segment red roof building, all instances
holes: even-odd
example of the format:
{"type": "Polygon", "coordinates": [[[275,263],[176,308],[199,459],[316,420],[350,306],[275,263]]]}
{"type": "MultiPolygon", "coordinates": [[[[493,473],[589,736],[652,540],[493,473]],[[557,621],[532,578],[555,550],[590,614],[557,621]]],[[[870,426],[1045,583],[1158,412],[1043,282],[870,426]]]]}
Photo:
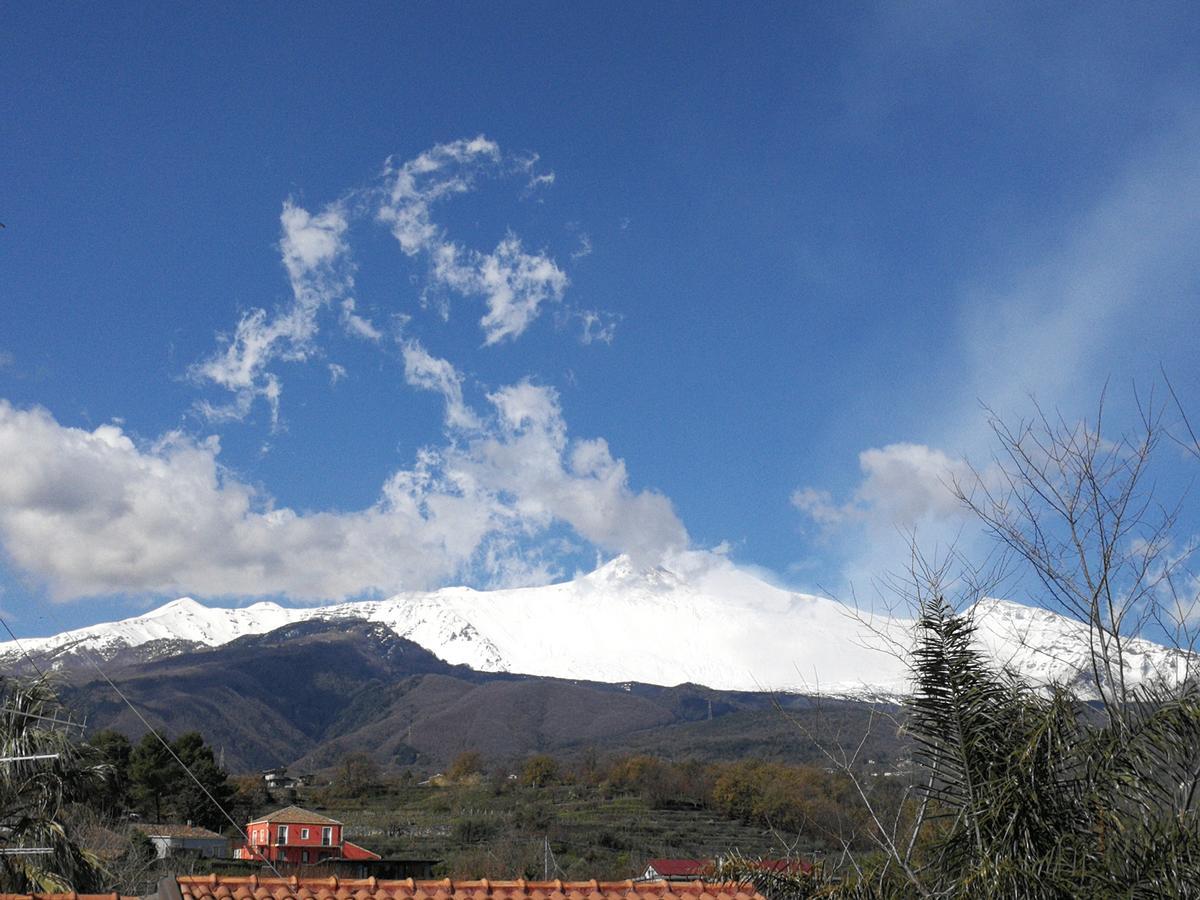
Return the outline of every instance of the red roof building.
{"type": "Polygon", "coordinates": [[[381,856],[342,838],[343,823],[325,816],[294,806],[289,806],[248,823],[246,827],[247,843],[234,854],[237,858],[295,865],[315,864],[333,859],[356,860],[379,860],[381,856]]]}
{"type": "Polygon", "coordinates": [[[714,870],[714,861],[710,859],[660,859],[648,859],[647,867],[640,880],[649,881],[662,879],[669,880],[682,880],[689,881],[702,878],[714,870]]]}

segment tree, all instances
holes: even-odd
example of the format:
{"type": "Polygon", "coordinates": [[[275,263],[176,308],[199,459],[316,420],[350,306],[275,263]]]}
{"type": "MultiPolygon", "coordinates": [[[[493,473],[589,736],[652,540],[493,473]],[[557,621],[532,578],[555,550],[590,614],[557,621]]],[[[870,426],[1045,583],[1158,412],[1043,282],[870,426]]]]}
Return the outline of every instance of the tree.
{"type": "Polygon", "coordinates": [[[212,750],[198,732],[187,732],[167,746],[155,733],[146,733],[130,755],[129,772],[131,794],[140,812],[160,822],[169,817],[217,830],[223,828],[227,821],[223,809],[227,807],[235,792],[225,772],[216,765],[212,750]]]}
{"type": "Polygon", "coordinates": [[[66,729],[56,723],[65,717],[60,705],[44,680],[26,683],[0,678],[0,805],[0,821],[6,849],[17,851],[0,855],[0,891],[18,893],[76,891],[91,891],[100,888],[102,871],[99,861],[76,842],[68,822],[71,805],[82,802],[104,788],[108,768],[87,763],[83,749],[73,744],[66,729]]]}
{"type": "Polygon", "coordinates": [[[379,767],[373,758],[362,752],[352,752],[343,756],[334,778],[332,788],[337,795],[348,797],[364,797],[379,779],[379,767]]]}
{"type": "Polygon", "coordinates": [[[447,776],[450,780],[458,782],[465,781],[483,772],[483,759],[481,754],[473,749],[461,753],[455,758],[447,772],[447,776]]]}
{"type": "Polygon", "coordinates": [[[225,827],[227,820],[224,810],[229,804],[235,793],[234,787],[229,783],[227,775],[216,763],[213,752],[198,732],[188,732],[178,738],[173,745],[176,754],[191,775],[176,769],[178,781],[173,804],[178,818],[217,831],[225,827]]]}
{"type": "Polygon", "coordinates": [[[541,788],[553,782],[558,777],[558,766],[553,757],[545,754],[538,754],[528,759],[522,769],[521,784],[537,788],[541,788]]]}
{"type": "Polygon", "coordinates": [[[90,757],[98,764],[108,767],[109,776],[105,781],[103,791],[94,797],[93,804],[98,810],[111,816],[123,811],[128,805],[130,800],[129,793],[130,787],[129,772],[133,746],[124,734],[111,729],[104,729],[93,734],[88,741],[88,745],[91,749],[90,757]]]}
{"type": "Polygon", "coordinates": [[[1200,445],[1184,418],[1183,435],[1164,429],[1164,406],[1141,405],[1138,428],[1115,436],[1102,434],[1104,404],[1093,421],[1074,423],[1043,413],[1011,428],[993,417],[997,458],[953,488],[1019,566],[1015,573],[1036,601],[1079,621],[1088,640],[1088,690],[1082,695],[1066,684],[1036,689],[992,665],[977,644],[971,612],[993,582],[965,563],[954,578],[946,562],[927,562],[914,546],[910,573],[894,582],[919,613],[909,662],[913,686],[904,724],[916,747],[910,797],[895,820],[881,814],[850,761],[828,756],[857,788],[881,852],[872,861],[851,859],[853,875],[842,882],[758,872],[736,862],[723,874],[751,879],[771,898],[923,896],[1022,897],[1194,896],[1200,879],[1200,697],[1191,626],[1198,582],[1187,568],[1197,543],[1178,534],[1185,498],[1161,498],[1154,454],[1168,439],[1200,459],[1200,445]],[[1147,626],[1173,641],[1178,651],[1164,671],[1132,674],[1132,640],[1147,626]],[[1101,699],[1098,710],[1084,700],[1091,694],[1101,699]]]}
{"type": "Polygon", "coordinates": [[[168,748],[155,734],[147,732],[133,749],[130,758],[129,774],[131,785],[131,794],[138,809],[144,816],[152,816],[155,822],[162,822],[164,818],[164,801],[172,796],[183,774],[168,748]]]}
{"type": "MultiPolygon", "coordinates": [[[[1013,554],[1039,590],[1038,600],[1087,626],[1090,644],[1091,678],[1110,718],[1121,728],[1130,706],[1128,639],[1150,624],[1186,652],[1177,659],[1186,668],[1191,666],[1195,639],[1190,623],[1197,601],[1196,582],[1187,569],[1197,543],[1177,534],[1184,498],[1159,498],[1155,458],[1163,442],[1173,437],[1163,423],[1166,406],[1139,403],[1139,426],[1116,434],[1104,434],[1104,398],[1093,420],[1071,422],[1038,408],[1034,417],[1011,426],[992,414],[988,420],[998,448],[992,463],[953,487],[960,499],[1002,546],[1013,554]]],[[[1188,428],[1183,448],[1200,455],[1200,446],[1188,428]]]]}
{"type": "Polygon", "coordinates": [[[796,900],[813,896],[846,897],[968,896],[982,898],[1022,898],[1191,896],[1200,880],[1200,818],[1195,803],[1197,784],[1196,752],[1200,744],[1200,689],[1193,683],[1178,689],[1155,686],[1130,689],[1130,707],[1102,723],[1064,687],[1039,692],[1013,676],[993,668],[974,639],[975,627],[969,616],[955,614],[941,592],[924,597],[912,661],[914,682],[907,727],[916,747],[918,812],[906,833],[881,834],[876,864],[858,866],[857,876],[836,885],[823,876],[757,871],[752,861],[734,859],[720,874],[754,882],[772,900],[796,900]]]}

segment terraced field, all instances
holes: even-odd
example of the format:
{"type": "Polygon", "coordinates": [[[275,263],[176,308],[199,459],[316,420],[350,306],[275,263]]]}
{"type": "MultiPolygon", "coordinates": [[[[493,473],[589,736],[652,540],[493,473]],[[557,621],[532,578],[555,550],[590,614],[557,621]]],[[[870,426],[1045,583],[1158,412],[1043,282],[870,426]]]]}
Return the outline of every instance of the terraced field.
{"type": "Polygon", "coordinates": [[[658,857],[712,858],[735,849],[747,855],[784,855],[788,845],[807,856],[825,849],[818,841],[806,842],[803,835],[779,835],[695,807],[655,808],[638,796],[606,796],[599,788],[570,785],[535,788],[513,784],[481,785],[397,786],[364,801],[323,800],[318,792],[299,795],[296,802],[346,822],[346,837],[388,857],[433,858],[443,861],[437,872],[455,877],[541,877],[621,879],[639,876],[648,859],[658,857]]]}

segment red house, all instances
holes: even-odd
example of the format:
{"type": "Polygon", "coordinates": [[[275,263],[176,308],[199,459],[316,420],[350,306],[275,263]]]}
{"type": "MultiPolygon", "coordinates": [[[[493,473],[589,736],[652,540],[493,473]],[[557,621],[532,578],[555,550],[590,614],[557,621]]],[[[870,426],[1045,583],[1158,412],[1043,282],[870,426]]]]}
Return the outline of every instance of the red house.
{"type": "Polygon", "coordinates": [[[360,860],[379,860],[381,856],[343,839],[341,822],[295,806],[289,806],[248,823],[246,827],[248,843],[237,851],[236,858],[300,865],[317,863],[331,859],[360,860]]]}

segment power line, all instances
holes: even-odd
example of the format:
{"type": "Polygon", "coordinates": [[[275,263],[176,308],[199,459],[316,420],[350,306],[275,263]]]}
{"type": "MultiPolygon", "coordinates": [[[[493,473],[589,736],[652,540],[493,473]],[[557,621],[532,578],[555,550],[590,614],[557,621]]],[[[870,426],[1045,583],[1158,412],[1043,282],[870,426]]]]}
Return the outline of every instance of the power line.
{"type": "MultiPolygon", "coordinates": [[[[142,714],[104,671],[89,648],[81,644],[79,651],[88,661],[100,676],[134,714],[145,727],[159,742],[174,760],[200,789],[213,805],[233,827],[242,838],[246,847],[250,846],[249,836],[242,827],[219,802],[179,756],[174,749],[142,714]]],[[[263,861],[276,877],[284,878],[268,857],[262,856],[263,861]]],[[[46,609],[60,629],[62,624],[51,611],[46,609]]],[[[26,654],[36,669],[36,663],[26,654]]],[[[4,627],[13,635],[5,622],[4,627]]],[[[18,641],[18,648],[25,652],[18,641]]]]}
{"type": "MultiPolygon", "coordinates": [[[[209,800],[231,824],[244,841],[246,846],[250,846],[249,836],[183,761],[172,747],[141,713],[103,670],[89,651],[83,647],[84,653],[91,664],[114,692],[119,696],[142,723],[157,739],[172,757],[195,783],[209,800]]],[[[283,877],[269,858],[263,856],[263,860],[273,873],[279,878],[283,877]]]]}
{"type": "Polygon", "coordinates": [[[33,658],[24,647],[4,618],[0,615],[0,623],[16,645],[22,654],[29,662],[37,672],[40,678],[44,681],[46,677],[44,673],[33,658]]]}

